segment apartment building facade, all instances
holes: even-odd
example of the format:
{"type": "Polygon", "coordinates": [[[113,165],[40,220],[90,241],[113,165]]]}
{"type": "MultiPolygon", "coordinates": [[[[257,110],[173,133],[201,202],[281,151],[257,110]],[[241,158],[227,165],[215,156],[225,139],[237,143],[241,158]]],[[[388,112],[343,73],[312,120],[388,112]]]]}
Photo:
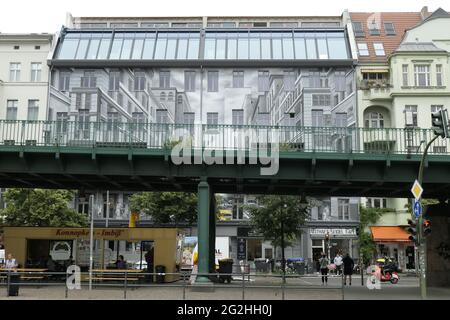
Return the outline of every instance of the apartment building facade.
{"type": "Polygon", "coordinates": [[[48,34],[0,34],[0,119],[13,120],[45,120],[47,116],[48,87],[49,79],[49,69],[47,63],[48,54],[51,50],[53,36],[48,34]]]}

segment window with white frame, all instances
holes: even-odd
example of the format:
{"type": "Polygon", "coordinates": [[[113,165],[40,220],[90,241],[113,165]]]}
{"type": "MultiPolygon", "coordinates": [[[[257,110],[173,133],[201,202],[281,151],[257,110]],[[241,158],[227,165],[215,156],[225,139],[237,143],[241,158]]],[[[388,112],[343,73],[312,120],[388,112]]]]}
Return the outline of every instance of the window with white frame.
{"type": "Polygon", "coordinates": [[[219,114],[214,112],[209,112],[211,113],[207,113],[207,125],[218,125],[218,120],[219,114]]]}
{"type": "Polygon", "coordinates": [[[67,122],[69,119],[68,113],[66,112],[57,112],[56,115],[56,129],[57,133],[66,133],[68,128],[68,124],[67,122]]]}
{"type": "Polygon", "coordinates": [[[365,127],[368,128],[384,128],[384,117],[381,113],[375,112],[370,112],[365,115],[365,127]]]}
{"type": "Polygon", "coordinates": [[[350,220],[350,206],[349,199],[338,199],[338,219],[341,220],[350,220]]]}
{"type": "Polygon", "coordinates": [[[243,88],[244,86],[244,71],[233,71],[233,88],[243,88]]]}
{"type": "Polygon", "coordinates": [[[208,71],[208,92],[218,92],[218,84],[219,72],[217,71],[208,71]]]}
{"type": "Polygon", "coordinates": [[[383,43],[375,43],[373,44],[374,48],[376,57],[377,56],[385,56],[385,52],[384,48],[383,43]]]}
{"type": "Polygon", "coordinates": [[[438,86],[442,86],[443,84],[442,70],[442,66],[441,64],[437,64],[436,67],[436,85],[438,86]]]}
{"type": "Polygon", "coordinates": [[[244,111],[240,109],[238,110],[232,110],[232,124],[235,125],[243,125],[244,123],[244,111]]]}
{"type": "Polygon", "coordinates": [[[7,100],[6,120],[17,120],[18,101],[19,100],[7,100]]]}
{"type": "Polygon", "coordinates": [[[258,70],[258,91],[261,92],[265,92],[269,90],[269,71],[264,70],[260,70],[259,72],[258,70]]]}
{"type": "Polygon", "coordinates": [[[70,90],[70,79],[71,75],[70,72],[60,72],[59,77],[59,90],[63,92],[66,92],[70,90]]]}
{"type": "Polygon", "coordinates": [[[97,84],[97,79],[95,73],[95,71],[86,71],[83,77],[81,77],[81,87],[86,88],[95,88],[97,84]]]}
{"type": "Polygon", "coordinates": [[[185,71],[185,83],[184,81],[185,87],[185,92],[195,92],[196,88],[196,71],[194,71],[188,70],[190,71],[185,71]]]}
{"type": "Polygon", "coordinates": [[[406,126],[412,126],[417,127],[418,125],[418,121],[417,112],[418,106],[416,105],[406,105],[405,108],[405,122],[406,126]]]}
{"type": "Polygon", "coordinates": [[[39,82],[41,81],[42,65],[41,63],[31,63],[31,82],[39,82]]]}
{"type": "Polygon", "coordinates": [[[367,43],[359,43],[357,44],[359,55],[362,56],[369,56],[369,52],[367,43]]]}
{"type": "Polygon", "coordinates": [[[162,88],[166,89],[170,87],[170,71],[160,71],[159,76],[160,84],[160,88],[162,88]]]}
{"type": "Polygon", "coordinates": [[[312,97],[312,106],[330,106],[331,102],[331,98],[330,95],[325,94],[314,94],[312,97]]]}
{"type": "Polygon", "coordinates": [[[443,110],[443,105],[431,105],[431,113],[432,113],[439,112],[437,111],[443,110]]]}
{"type": "Polygon", "coordinates": [[[387,199],[385,198],[367,198],[366,205],[367,208],[387,208],[387,199]]]}
{"type": "Polygon", "coordinates": [[[21,65],[20,63],[10,63],[10,80],[11,82],[15,82],[20,81],[21,65]]]}
{"type": "Polygon", "coordinates": [[[39,106],[39,100],[34,100],[34,99],[32,100],[28,100],[28,109],[27,120],[34,121],[38,120],[39,106]]]}
{"type": "Polygon", "coordinates": [[[121,75],[120,71],[111,71],[109,74],[109,91],[118,91],[119,89],[121,75]]]}
{"type": "Polygon", "coordinates": [[[416,65],[414,66],[415,80],[415,86],[425,87],[426,86],[430,86],[430,66],[428,65],[416,65]]]}
{"type": "Polygon", "coordinates": [[[164,124],[168,123],[168,111],[166,110],[156,110],[156,123],[159,124],[164,124]]]}
{"type": "Polygon", "coordinates": [[[137,91],[144,91],[146,87],[146,79],[145,72],[140,71],[135,73],[134,82],[134,90],[137,91]]]}
{"type": "Polygon", "coordinates": [[[409,73],[409,68],[408,64],[403,64],[402,67],[402,85],[404,86],[408,86],[409,84],[409,79],[408,81],[409,73]]]}

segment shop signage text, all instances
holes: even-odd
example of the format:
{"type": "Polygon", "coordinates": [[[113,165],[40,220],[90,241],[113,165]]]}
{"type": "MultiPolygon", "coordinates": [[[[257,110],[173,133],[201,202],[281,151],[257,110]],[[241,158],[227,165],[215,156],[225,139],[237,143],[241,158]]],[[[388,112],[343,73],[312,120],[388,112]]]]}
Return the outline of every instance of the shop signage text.
{"type": "Polygon", "coordinates": [[[330,229],[322,228],[313,228],[311,229],[310,230],[310,235],[320,236],[324,236],[328,233],[331,236],[356,236],[356,229],[354,228],[334,228],[330,229]]]}
{"type": "MultiPolygon", "coordinates": [[[[69,237],[80,238],[84,238],[89,237],[90,233],[89,229],[57,229],[55,235],[58,236],[69,237]]],[[[125,234],[125,230],[117,229],[101,229],[99,230],[94,230],[94,237],[99,238],[105,237],[106,238],[120,238],[124,236],[125,234]]]]}

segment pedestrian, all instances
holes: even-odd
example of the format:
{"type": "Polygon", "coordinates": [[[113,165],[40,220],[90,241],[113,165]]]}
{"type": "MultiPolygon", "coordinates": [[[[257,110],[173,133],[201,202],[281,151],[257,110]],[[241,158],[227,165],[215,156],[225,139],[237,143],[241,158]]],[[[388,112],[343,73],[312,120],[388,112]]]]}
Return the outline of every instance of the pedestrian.
{"type": "Polygon", "coordinates": [[[335,257],[334,259],[334,263],[336,266],[336,273],[337,275],[341,275],[342,273],[342,268],[343,258],[340,252],[338,252],[335,257]]]}
{"type": "Polygon", "coordinates": [[[322,252],[321,257],[319,260],[321,274],[322,276],[322,285],[327,284],[328,280],[328,270],[329,260],[326,256],[324,252],[322,252]]]}
{"type": "Polygon", "coordinates": [[[5,262],[5,268],[8,269],[13,269],[17,268],[18,265],[16,260],[11,253],[9,253],[5,262]]]}
{"type": "Polygon", "coordinates": [[[347,279],[347,275],[349,278],[349,284],[351,287],[353,269],[354,267],[354,260],[350,257],[351,256],[347,253],[343,260],[344,272],[344,285],[346,285],[347,279]]]}
{"type": "Polygon", "coordinates": [[[147,274],[148,272],[147,278],[148,282],[153,282],[154,263],[154,248],[152,245],[152,248],[145,254],[145,258],[147,265],[147,274]]]}
{"type": "Polygon", "coordinates": [[[127,268],[127,264],[125,260],[124,261],[124,256],[122,255],[120,255],[118,260],[116,262],[116,266],[118,270],[126,270],[127,268]]]}

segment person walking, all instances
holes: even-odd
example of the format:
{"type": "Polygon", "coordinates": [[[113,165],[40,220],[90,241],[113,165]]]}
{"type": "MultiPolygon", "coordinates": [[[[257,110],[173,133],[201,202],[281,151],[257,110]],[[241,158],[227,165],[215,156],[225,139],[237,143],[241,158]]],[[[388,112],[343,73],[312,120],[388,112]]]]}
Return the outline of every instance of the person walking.
{"type": "Polygon", "coordinates": [[[320,270],[322,277],[322,285],[327,284],[328,280],[328,270],[329,260],[326,256],[324,252],[322,252],[321,257],[319,260],[320,270]]]}
{"type": "Polygon", "coordinates": [[[338,252],[335,257],[334,259],[334,263],[336,266],[336,273],[337,275],[341,275],[342,274],[342,270],[343,258],[340,252],[338,252]]]}
{"type": "Polygon", "coordinates": [[[346,285],[347,279],[347,275],[349,278],[349,284],[351,287],[353,269],[354,267],[354,262],[353,260],[348,253],[347,253],[343,260],[344,270],[344,285],[346,285]]]}

